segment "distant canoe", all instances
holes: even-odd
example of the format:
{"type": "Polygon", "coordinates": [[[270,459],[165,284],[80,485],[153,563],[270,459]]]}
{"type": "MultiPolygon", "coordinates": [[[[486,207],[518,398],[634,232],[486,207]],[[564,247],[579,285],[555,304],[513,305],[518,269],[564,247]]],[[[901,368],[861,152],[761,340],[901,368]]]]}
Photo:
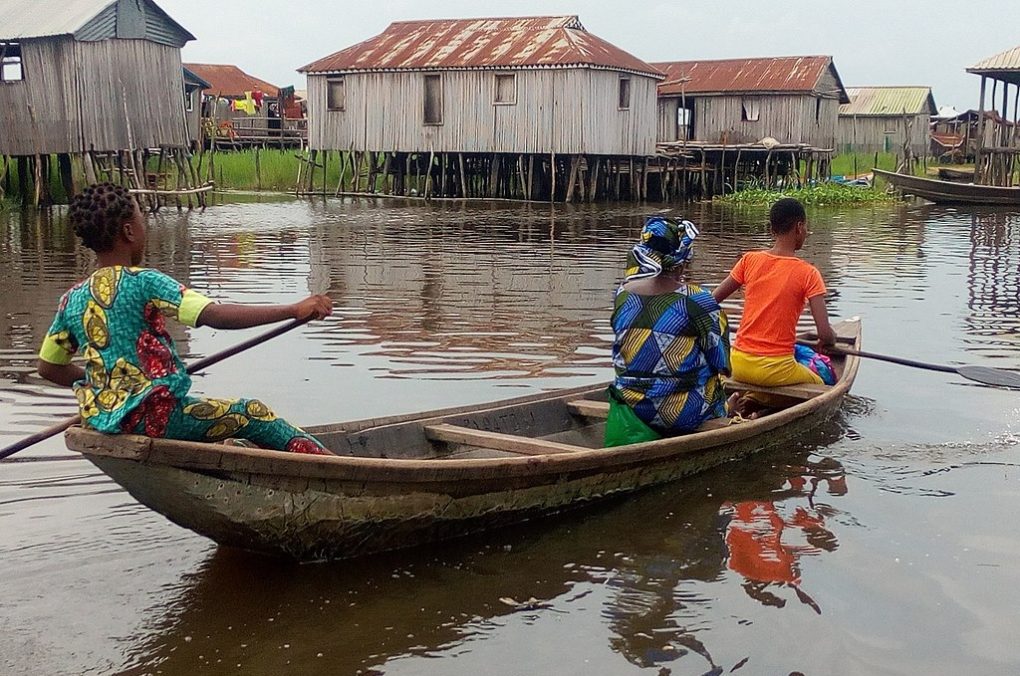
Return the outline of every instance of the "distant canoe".
{"type": "Polygon", "coordinates": [[[918,177],[877,169],[872,170],[875,175],[885,178],[894,187],[904,193],[942,204],[1003,205],[1016,206],[1020,205],[1020,187],[1007,187],[976,185],[972,183],[963,183],[918,177]]]}
{"type": "MultiPolygon", "coordinates": [[[[339,456],[313,456],[214,444],[155,439],[132,435],[105,435],[74,426],[65,434],[68,447],[84,455],[143,504],[179,524],[224,545],[305,560],[345,558],[461,536],[557,512],[691,475],[764,449],[792,443],[835,412],[853,384],[859,366],[857,357],[833,358],[838,380],[834,386],[800,385],[769,389],[729,383],[730,390],[759,389],[788,396],[793,405],[763,418],[731,424],[730,419],[712,420],[693,434],[605,449],[602,443],[608,406],[603,385],[550,392],[506,401],[387,418],[308,428],[339,456]]],[[[837,333],[859,350],[861,343],[859,320],[836,324],[837,333]]]]}
{"type": "Polygon", "coordinates": [[[963,182],[973,182],[975,172],[973,168],[938,167],[938,175],[940,179],[948,181],[963,182]]]}

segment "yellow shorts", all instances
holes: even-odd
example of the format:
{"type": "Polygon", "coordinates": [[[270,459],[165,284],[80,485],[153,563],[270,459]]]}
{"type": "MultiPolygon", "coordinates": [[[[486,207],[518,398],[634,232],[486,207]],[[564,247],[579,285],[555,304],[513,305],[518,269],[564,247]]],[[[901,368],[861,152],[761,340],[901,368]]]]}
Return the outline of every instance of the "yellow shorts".
{"type": "MultiPolygon", "coordinates": [[[[765,387],[773,387],[806,383],[824,384],[822,378],[807,367],[797,362],[792,355],[786,356],[756,356],[733,349],[731,353],[732,378],[738,381],[765,387]]],[[[748,396],[763,405],[776,407],[789,402],[788,398],[762,393],[749,393],[748,396]]]]}

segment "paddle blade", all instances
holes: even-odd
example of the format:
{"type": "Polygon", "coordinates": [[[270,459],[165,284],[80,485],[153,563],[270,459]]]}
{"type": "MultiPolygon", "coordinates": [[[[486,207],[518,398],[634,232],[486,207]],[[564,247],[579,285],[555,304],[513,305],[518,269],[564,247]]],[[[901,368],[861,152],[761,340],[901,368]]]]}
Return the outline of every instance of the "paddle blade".
{"type": "Polygon", "coordinates": [[[998,387],[1013,389],[1020,389],[1020,373],[987,367],[981,366],[961,366],[956,368],[956,372],[960,375],[968,379],[985,384],[998,387]]]}

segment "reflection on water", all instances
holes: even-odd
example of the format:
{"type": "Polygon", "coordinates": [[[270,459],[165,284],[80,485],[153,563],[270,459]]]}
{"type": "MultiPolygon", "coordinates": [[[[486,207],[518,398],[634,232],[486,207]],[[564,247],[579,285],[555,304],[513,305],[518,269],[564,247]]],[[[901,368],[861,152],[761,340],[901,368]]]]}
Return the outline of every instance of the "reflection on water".
{"type": "MultiPolygon", "coordinates": [[[[0,673],[554,673],[956,673],[1020,669],[1013,619],[1020,600],[1020,536],[1004,527],[1020,495],[1016,394],[972,386],[955,377],[867,362],[841,415],[791,447],[561,519],[407,553],[328,565],[296,566],[226,551],[150,513],[53,439],[0,466],[0,554],[7,584],[0,588],[0,673]]],[[[611,296],[647,208],[635,205],[596,206],[285,200],[161,214],[150,221],[149,262],[211,296],[242,302],[287,302],[311,291],[330,293],[338,307],[334,318],[287,334],[196,379],[195,388],[205,394],[259,396],[299,423],[314,424],[455,405],[608,379],[611,296]]],[[[813,213],[805,256],[822,270],[833,316],[862,315],[866,348],[928,361],[1018,366],[1019,216],[1004,211],[885,207],[813,213]]],[[[70,397],[34,376],[34,354],[60,294],[90,269],[91,257],[77,246],[61,211],[0,217],[0,445],[37,430],[74,410],[70,397]]],[[[763,211],[718,210],[702,204],[685,212],[702,226],[692,277],[710,285],[722,279],[743,250],[767,245],[763,211]]],[[[249,333],[174,328],[181,352],[189,360],[224,349],[249,333]]],[[[739,296],[726,307],[739,323],[739,296]]]]}

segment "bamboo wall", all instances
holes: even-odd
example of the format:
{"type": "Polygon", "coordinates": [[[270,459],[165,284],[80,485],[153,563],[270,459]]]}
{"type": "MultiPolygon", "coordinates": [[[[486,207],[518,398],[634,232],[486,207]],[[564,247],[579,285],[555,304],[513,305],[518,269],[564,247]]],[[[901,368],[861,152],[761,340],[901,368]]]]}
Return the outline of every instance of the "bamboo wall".
{"type": "Polygon", "coordinates": [[[533,153],[647,156],[655,153],[656,80],[631,74],[631,109],[618,109],[620,72],[577,68],[573,69],[524,69],[513,71],[517,74],[516,105],[494,104],[495,71],[443,71],[443,125],[423,125],[424,80],[421,72],[345,74],[345,111],[327,111],[327,76],[308,75],[309,145],[316,150],[361,150],[403,152],[533,153]]]}
{"type": "MultiPolygon", "coordinates": [[[[834,148],[839,102],[833,98],[821,98],[811,95],[759,95],[755,96],[688,96],[688,106],[693,105],[693,139],[700,142],[733,144],[754,143],[767,136],[774,138],[781,143],[804,143],[821,148],[834,148]],[[756,99],[758,107],[758,121],[742,120],[745,100],[756,99]],[[820,102],[816,117],[816,102],[820,102]]],[[[676,141],[678,98],[661,98],[658,103],[658,127],[659,141],[676,141]]]]}
{"type": "MultiPolygon", "coordinates": [[[[839,117],[838,125],[837,148],[839,152],[860,152],[864,153],[889,152],[901,154],[906,135],[903,115],[887,116],[860,116],[844,115],[839,117]]],[[[911,116],[910,145],[914,155],[922,156],[927,154],[930,142],[930,115],[924,114],[911,116]]]]}
{"type": "Polygon", "coordinates": [[[157,44],[144,40],[105,40],[97,42],[77,42],[68,37],[28,40],[21,43],[25,77],[23,81],[0,85],[0,155],[22,155],[76,153],[91,150],[104,152],[162,146],[187,146],[188,140],[183,99],[183,74],[179,48],[157,44]]]}

